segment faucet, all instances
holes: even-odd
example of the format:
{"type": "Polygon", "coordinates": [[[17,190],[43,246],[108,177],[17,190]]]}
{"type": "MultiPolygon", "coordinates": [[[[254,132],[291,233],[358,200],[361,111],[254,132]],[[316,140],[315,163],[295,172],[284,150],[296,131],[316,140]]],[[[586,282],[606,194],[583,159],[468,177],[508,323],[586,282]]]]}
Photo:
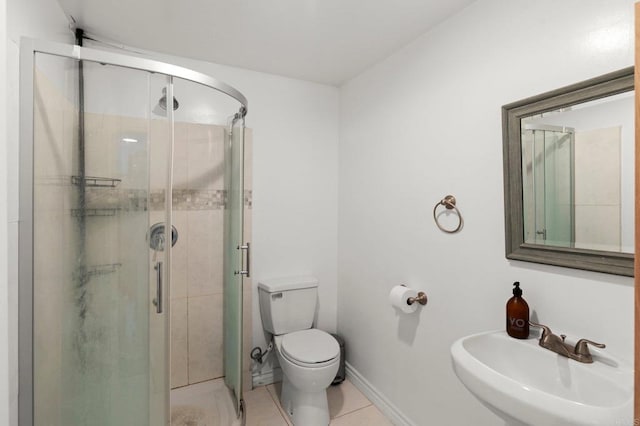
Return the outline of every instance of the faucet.
{"type": "Polygon", "coordinates": [[[593,363],[593,359],[588,347],[589,344],[599,348],[604,348],[607,346],[587,339],[580,339],[573,348],[565,342],[566,335],[561,335],[559,336],[552,333],[551,329],[547,326],[529,321],[529,325],[541,328],[542,332],[539,341],[539,345],[544,348],[552,351],[558,354],[583,363],[593,363]]]}

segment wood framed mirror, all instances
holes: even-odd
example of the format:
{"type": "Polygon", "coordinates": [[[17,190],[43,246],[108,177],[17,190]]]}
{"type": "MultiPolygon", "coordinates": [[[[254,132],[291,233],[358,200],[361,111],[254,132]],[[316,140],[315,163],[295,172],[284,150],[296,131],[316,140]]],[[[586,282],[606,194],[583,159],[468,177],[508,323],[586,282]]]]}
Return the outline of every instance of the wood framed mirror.
{"type": "Polygon", "coordinates": [[[634,274],[634,125],[634,67],[630,67],[506,105],[502,107],[503,127],[504,182],[506,242],[506,258],[511,259],[628,276],[634,274]]]}

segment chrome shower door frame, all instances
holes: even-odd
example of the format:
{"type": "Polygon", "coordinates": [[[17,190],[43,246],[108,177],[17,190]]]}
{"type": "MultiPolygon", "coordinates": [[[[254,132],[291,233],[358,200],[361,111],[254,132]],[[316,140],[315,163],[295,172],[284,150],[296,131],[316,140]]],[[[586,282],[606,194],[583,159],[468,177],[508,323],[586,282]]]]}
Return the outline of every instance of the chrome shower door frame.
{"type": "Polygon", "coordinates": [[[33,326],[33,313],[34,280],[33,271],[34,247],[33,212],[34,180],[34,113],[33,109],[35,57],[36,52],[78,60],[93,62],[167,75],[197,83],[227,95],[240,102],[245,112],[249,106],[246,98],[234,88],[208,75],[172,64],[79,46],[27,38],[22,38],[20,44],[20,73],[19,86],[20,92],[19,159],[19,239],[17,251],[18,255],[18,377],[19,381],[18,420],[20,426],[34,426],[33,326]]]}

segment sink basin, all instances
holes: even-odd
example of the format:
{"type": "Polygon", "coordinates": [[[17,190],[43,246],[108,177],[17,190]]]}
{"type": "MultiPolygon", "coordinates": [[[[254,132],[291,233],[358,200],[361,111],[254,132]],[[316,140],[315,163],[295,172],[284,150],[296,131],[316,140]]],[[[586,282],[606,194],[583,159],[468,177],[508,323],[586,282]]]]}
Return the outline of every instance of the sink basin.
{"type": "Polygon", "coordinates": [[[451,348],[453,368],[457,376],[467,389],[487,407],[511,424],[538,425],[542,426],[561,425],[573,426],[586,425],[620,425],[633,424],[633,369],[631,365],[612,356],[605,350],[591,349],[594,364],[583,364],[556,354],[538,345],[538,339],[533,337],[523,340],[511,338],[503,331],[494,331],[467,336],[456,341],[451,348]]]}

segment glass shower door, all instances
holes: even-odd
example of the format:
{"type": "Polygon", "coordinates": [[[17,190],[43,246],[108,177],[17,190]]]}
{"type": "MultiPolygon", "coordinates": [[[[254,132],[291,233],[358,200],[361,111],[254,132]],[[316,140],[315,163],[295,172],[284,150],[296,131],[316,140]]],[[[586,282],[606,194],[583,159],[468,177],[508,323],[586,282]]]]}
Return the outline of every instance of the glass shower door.
{"type": "Polygon", "coordinates": [[[165,194],[169,193],[169,168],[172,138],[170,117],[153,116],[151,112],[159,98],[149,87],[170,85],[169,78],[161,74],[37,53],[34,67],[33,216],[33,425],[74,426],[167,425],[167,316],[166,312],[167,266],[149,246],[148,235],[153,211],[154,221],[170,223],[165,194]]]}
{"type": "Polygon", "coordinates": [[[225,187],[226,193],[224,251],[224,358],[225,383],[232,390],[237,415],[240,415],[242,408],[242,346],[243,314],[243,277],[250,277],[250,244],[243,241],[244,199],[244,108],[231,119],[227,134],[227,145],[225,149],[225,187]]]}
{"type": "Polygon", "coordinates": [[[544,154],[544,213],[545,223],[543,229],[545,230],[546,244],[558,246],[572,246],[574,241],[574,189],[573,132],[558,130],[544,130],[543,134],[544,154]]]}
{"type": "Polygon", "coordinates": [[[573,132],[567,129],[546,127],[544,128],[529,128],[522,131],[523,173],[523,196],[525,241],[529,243],[571,247],[574,240],[574,145],[573,132]]]}

